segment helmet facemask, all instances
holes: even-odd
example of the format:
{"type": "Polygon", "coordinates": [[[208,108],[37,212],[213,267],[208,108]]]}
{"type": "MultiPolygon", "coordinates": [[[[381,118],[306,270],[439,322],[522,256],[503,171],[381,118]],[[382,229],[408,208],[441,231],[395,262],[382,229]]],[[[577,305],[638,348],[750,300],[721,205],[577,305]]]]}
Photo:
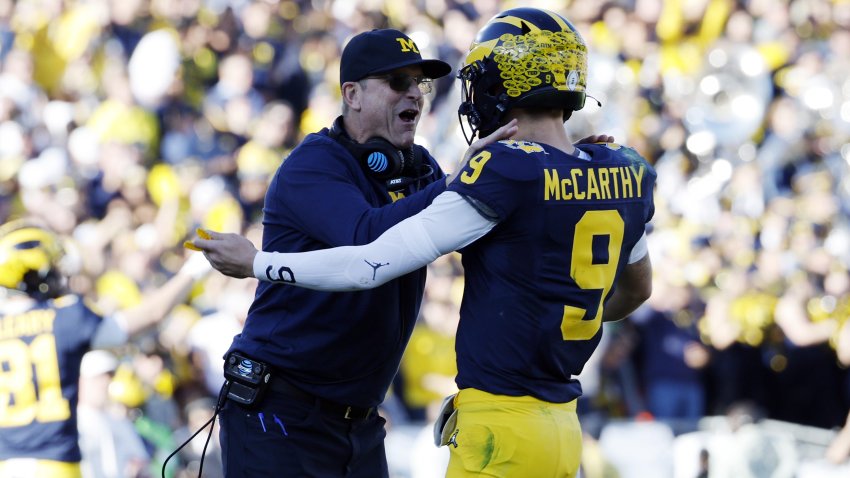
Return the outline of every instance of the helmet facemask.
{"type": "Polygon", "coordinates": [[[497,76],[488,74],[488,62],[490,69],[496,68],[492,61],[484,60],[477,60],[458,71],[458,77],[461,81],[461,104],[458,111],[458,116],[464,138],[470,145],[477,134],[481,137],[488,135],[498,128],[509,106],[508,95],[503,91],[499,92],[499,84],[496,80],[497,76]],[[470,131],[468,136],[463,119],[464,115],[470,131]]]}

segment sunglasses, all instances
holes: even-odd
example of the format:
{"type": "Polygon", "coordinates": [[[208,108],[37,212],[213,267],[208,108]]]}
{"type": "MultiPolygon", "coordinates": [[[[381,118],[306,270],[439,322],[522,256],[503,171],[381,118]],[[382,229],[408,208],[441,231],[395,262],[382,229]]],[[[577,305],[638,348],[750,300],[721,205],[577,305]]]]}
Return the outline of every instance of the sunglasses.
{"type": "Polygon", "coordinates": [[[424,76],[412,76],[405,74],[388,74],[366,77],[369,79],[379,79],[387,81],[388,84],[392,90],[399,92],[404,92],[408,91],[412,83],[416,84],[423,95],[431,93],[433,89],[432,84],[432,79],[424,76]]]}

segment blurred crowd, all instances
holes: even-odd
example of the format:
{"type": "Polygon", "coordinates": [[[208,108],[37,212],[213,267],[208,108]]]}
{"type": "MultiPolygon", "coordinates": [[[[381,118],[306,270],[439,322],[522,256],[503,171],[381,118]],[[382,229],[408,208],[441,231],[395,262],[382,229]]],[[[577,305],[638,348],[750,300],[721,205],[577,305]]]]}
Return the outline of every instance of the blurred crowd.
{"type": "MultiPolygon", "coordinates": [[[[340,111],[338,65],[341,48],[353,33],[389,26],[408,32],[425,55],[459,66],[475,32],[496,12],[519,5],[550,8],[572,20],[589,45],[588,105],[568,125],[574,138],[605,132],[642,153],[658,170],[656,210],[649,242],[656,273],[653,298],[627,321],[606,325],[604,343],[581,377],[586,391],[579,408],[589,437],[598,437],[607,422],[616,419],[664,420],[678,433],[693,430],[700,419],[746,405],[756,416],[827,429],[842,428],[850,409],[850,273],[850,0],[551,0],[547,1],[445,0],[0,0],[0,221],[35,215],[66,237],[72,288],[106,312],[130,306],[179,267],[185,254],[181,243],[199,227],[246,234],[259,244],[264,189],[280,163],[304,135],[330,125],[340,111]]],[[[244,319],[256,282],[212,275],[153,333],[129,346],[84,361],[81,406],[100,410],[114,453],[89,453],[89,476],[158,476],[164,458],[209,419],[221,382],[221,357],[244,319]]],[[[384,413],[392,426],[426,426],[442,398],[455,390],[453,338],[463,284],[459,255],[449,255],[430,266],[426,302],[384,413]]],[[[451,76],[437,81],[419,124],[417,142],[429,149],[449,173],[466,146],[457,121],[458,84],[451,76]]],[[[196,476],[204,446],[205,432],[169,462],[169,477],[196,476]]],[[[218,477],[216,431],[206,451],[203,476],[218,477]]],[[[105,435],[83,431],[84,449],[102,450],[105,435]]],[[[846,460],[850,445],[829,454],[834,462],[846,460]]]]}

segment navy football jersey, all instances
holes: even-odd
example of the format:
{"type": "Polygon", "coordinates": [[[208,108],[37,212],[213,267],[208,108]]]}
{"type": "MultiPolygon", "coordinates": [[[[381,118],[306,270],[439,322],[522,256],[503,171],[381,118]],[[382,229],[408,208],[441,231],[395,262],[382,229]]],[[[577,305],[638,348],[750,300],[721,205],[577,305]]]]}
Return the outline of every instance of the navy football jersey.
{"type": "Polygon", "coordinates": [[[631,250],[644,234],[645,226],[654,213],[653,196],[655,171],[635,150],[615,144],[580,145],[592,157],[588,161],[543,144],[518,141],[501,141],[485,148],[469,162],[448,188],[466,197],[485,214],[498,217],[499,222],[493,230],[461,251],[465,273],[465,288],[461,310],[461,325],[457,333],[458,386],[509,396],[530,395],[549,402],[566,402],[581,396],[581,387],[573,377],[579,373],[601,339],[601,319],[605,300],[611,296],[618,275],[627,264],[631,250]]]}
{"type": "Polygon", "coordinates": [[[75,296],[66,296],[51,301],[34,303],[26,309],[12,312],[0,310],[0,365],[0,461],[12,458],[34,458],[79,463],[81,456],[78,441],[76,410],[79,389],[78,385],[82,356],[89,350],[91,341],[102,319],[75,296]]]}

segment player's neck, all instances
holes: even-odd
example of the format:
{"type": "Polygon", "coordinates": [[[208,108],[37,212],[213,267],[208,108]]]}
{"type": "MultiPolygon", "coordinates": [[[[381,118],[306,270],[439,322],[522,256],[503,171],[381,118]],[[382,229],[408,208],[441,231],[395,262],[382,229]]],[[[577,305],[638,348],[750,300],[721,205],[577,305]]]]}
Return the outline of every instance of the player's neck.
{"type": "Polygon", "coordinates": [[[514,138],[521,140],[543,143],[561,150],[568,154],[574,154],[575,149],[564,127],[562,119],[558,117],[536,114],[525,114],[521,113],[516,115],[518,122],[518,130],[514,138]]]}

